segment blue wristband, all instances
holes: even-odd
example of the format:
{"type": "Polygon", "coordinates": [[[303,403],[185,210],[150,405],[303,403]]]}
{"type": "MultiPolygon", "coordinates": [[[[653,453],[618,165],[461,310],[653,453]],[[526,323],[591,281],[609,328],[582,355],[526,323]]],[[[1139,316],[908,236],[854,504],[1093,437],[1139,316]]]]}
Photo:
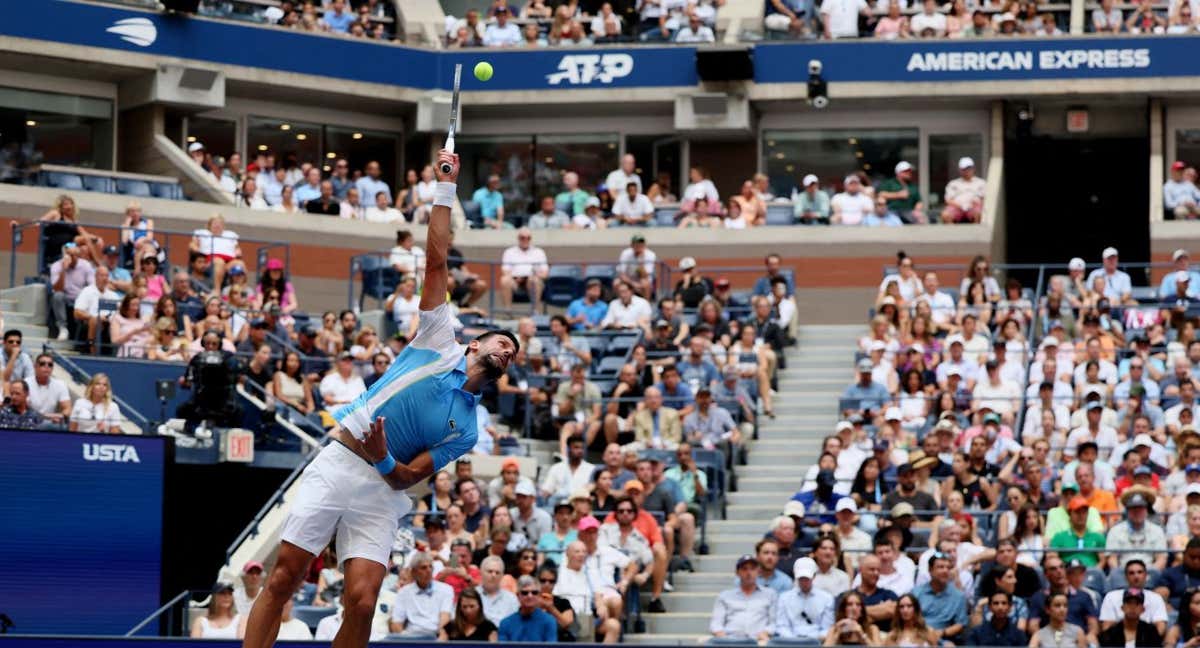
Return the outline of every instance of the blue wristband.
{"type": "Polygon", "coordinates": [[[396,466],[397,463],[390,453],[385,456],[386,457],[373,465],[381,475],[386,476],[390,474],[396,466]]]}

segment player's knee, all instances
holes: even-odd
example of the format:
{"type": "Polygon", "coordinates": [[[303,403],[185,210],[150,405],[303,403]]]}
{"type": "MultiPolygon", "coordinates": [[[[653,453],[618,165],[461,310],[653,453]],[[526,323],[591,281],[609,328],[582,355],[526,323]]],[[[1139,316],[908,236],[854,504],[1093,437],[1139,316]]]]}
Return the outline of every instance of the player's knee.
{"type": "Polygon", "coordinates": [[[283,601],[292,596],[298,588],[304,575],[303,571],[281,563],[272,570],[265,587],[277,600],[283,601]]]}
{"type": "Polygon", "coordinates": [[[361,619],[370,619],[375,611],[378,594],[378,590],[360,584],[348,585],[343,593],[342,600],[346,615],[361,619]]]}

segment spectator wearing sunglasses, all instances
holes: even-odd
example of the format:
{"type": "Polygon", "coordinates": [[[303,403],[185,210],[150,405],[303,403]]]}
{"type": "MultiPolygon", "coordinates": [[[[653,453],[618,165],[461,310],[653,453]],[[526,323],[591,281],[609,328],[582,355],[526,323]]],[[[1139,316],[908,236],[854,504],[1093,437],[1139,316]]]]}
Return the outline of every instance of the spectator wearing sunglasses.
{"type": "Polygon", "coordinates": [[[54,365],[52,356],[40,353],[35,362],[34,375],[25,380],[28,391],[28,404],[30,408],[52,423],[59,424],[65,423],[70,417],[72,404],[66,385],[60,380],[52,376],[54,365]]]}
{"type": "Polygon", "coordinates": [[[504,619],[499,626],[498,639],[502,642],[527,642],[552,643],[557,640],[557,624],[554,617],[540,607],[542,598],[539,582],[530,575],[520,577],[517,584],[519,606],[517,611],[504,619]]]}

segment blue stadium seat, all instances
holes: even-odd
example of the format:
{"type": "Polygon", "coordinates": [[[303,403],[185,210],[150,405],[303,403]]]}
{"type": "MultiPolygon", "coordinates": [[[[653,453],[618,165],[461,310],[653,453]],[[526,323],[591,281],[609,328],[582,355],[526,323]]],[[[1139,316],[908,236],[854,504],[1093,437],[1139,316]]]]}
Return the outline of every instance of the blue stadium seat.
{"type": "Polygon", "coordinates": [[[359,304],[361,309],[366,297],[371,297],[382,303],[394,291],[400,277],[398,272],[389,265],[386,258],[372,255],[362,257],[361,268],[361,278],[362,288],[359,300],[359,304]]]}
{"type": "Polygon", "coordinates": [[[152,197],[149,183],[138,180],[118,179],[116,182],[117,192],[123,194],[141,197],[152,197]]]}
{"type": "Polygon", "coordinates": [[[150,189],[151,193],[154,197],[164,199],[179,200],[183,198],[182,186],[177,183],[150,183],[150,189]]]}
{"type": "Polygon", "coordinates": [[[792,204],[786,203],[774,203],[767,206],[766,221],[766,225],[791,225],[795,222],[792,204]]]}
{"type": "Polygon", "coordinates": [[[612,356],[623,357],[637,344],[639,337],[635,335],[620,335],[612,338],[609,343],[606,352],[607,355],[612,356]]]}
{"type": "Polygon", "coordinates": [[[76,174],[56,172],[50,172],[46,174],[46,181],[49,186],[67,190],[83,190],[84,186],[82,178],[76,174]]]}
{"type": "Polygon", "coordinates": [[[85,190],[98,192],[109,193],[113,193],[113,182],[111,178],[101,176],[85,175],[82,178],[85,190]]]}
{"type": "Polygon", "coordinates": [[[547,304],[560,307],[566,307],[577,297],[582,294],[581,268],[575,265],[550,265],[549,274],[544,282],[543,301],[547,304]]]}
{"type": "Polygon", "coordinates": [[[625,364],[625,360],[624,356],[608,356],[601,359],[594,373],[601,374],[614,374],[619,373],[620,369],[625,364]]]}
{"type": "Polygon", "coordinates": [[[337,612],[337,608],[328,606],[296,605],[293,608],[293,616],[298,619],[304,622],[310,629],[315,631],[317,625],[322,619],[337,612]]]}
{"type": "Polygon", "coordinates": [[[481,212],[481,208],[477,201],[470,200],[460,202],[466,218],[471,226],[478,228],[483,227],[483,218],[481,212]]]}
{"type": "Polygon", "coordinates": [[[657,227],[674,227],[676,224],[676,219],[680,210],[674,207],[660,207],[655,209],[654,219],[657,227]]]}
{"type": "Polygon", "coordinates": [[[585,283],[591,279],[596,279],[600,281],[606,290],[610,290],[616,275],[616,270],[614,265],[610,264],[592,264],[584,267],[583,278],[585,283]]]}
{"type": "Polygon", "coordinates": [[[1107,578],[1103,571],[1097,568],[1089,568],[1086,573],[1084,584],[1085,587],[1099,593],[1102,597],[1108,591],[1107,582],[1107,578]]]}

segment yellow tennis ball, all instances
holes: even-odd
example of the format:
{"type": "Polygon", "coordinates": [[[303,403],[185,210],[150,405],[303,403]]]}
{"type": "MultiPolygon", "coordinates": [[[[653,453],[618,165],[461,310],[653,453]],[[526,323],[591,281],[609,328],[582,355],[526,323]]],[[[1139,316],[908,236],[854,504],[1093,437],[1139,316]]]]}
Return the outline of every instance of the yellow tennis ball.
{"type": "Polygon", "coordinates": [[[491,79],[494,71],[492,65],[484,60],[475,65],[473,72],[475,77],[480,81],[485,82],[491,79]]]}

